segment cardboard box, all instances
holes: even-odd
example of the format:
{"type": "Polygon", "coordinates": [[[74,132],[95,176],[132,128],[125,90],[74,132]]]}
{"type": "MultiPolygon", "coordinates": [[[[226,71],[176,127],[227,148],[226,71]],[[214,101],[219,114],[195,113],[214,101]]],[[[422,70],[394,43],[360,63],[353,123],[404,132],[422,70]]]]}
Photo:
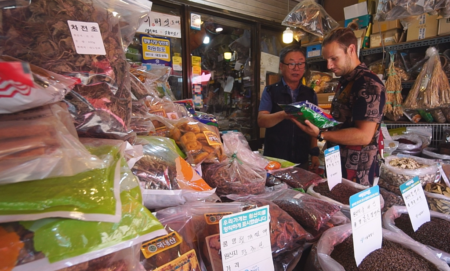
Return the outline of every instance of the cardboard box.
{"type": "MultiPolygon", "coordinates": [[[[351,23],[355,22],[358,26],[358,29],[362,29],[368,27],[368,26],[371,21],[371,15],[366,14],[361,16],[345,20],[345,27],[346,27],[351,23]]],[[[353,27],[352,29],[354,29],[353,27]]]]}
{"type": "Polygon", "coordinates": [[[429,38],[437,36],[438,32],[438,15],[431,15],[425,14],[420,16],[419,15],[419,19],[414,21],[408,26],[407,37],[406,41],[411,41],[429,38]]]}
{"type": "Polygon", "coordinates": [[[320,44],[317,44],[313,45],[307,46],[306,51],[306,58],[318,57],[322,55],[322,45],[320,44]]]}
{"type": "Polygon", "coordinates": [[[382,38],[384,41],[384,45],[392,45],[402,41],[401,39],[400,41],[402,31],[398,29],[394,29],[385,32],[377,33],[370,35],[370,48],[372,48],[382,46],[382,38]]]}
{"type": "Polygon", "coordinates": [[[323,104],[331,104],[335,95],[335,93],[319,93],[317,94],[318,100],[318,104],[322,105],[323,104]]]}
{"type": "Polygon", "coordinates": [[[446,35],[450,34],[450,18],[444,18],[439,20],[438,32],[438,36],[446,35]]]}
{"type": "Polygon", "coordinates": [[[395,20],[393,21],[382,21],[384,22],[374,21],[374,22],[372,26],[372,33],[376,33],[385,32],[389,30],[398,29],[402,29],[403,27],[400,22],[400,20],[395,20]]]}

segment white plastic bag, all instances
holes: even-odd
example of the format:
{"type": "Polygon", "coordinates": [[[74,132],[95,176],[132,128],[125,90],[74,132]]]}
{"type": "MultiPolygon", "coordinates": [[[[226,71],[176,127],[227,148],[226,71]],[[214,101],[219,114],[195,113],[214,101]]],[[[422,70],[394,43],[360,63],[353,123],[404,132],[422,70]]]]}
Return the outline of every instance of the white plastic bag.
{"type": "MultiPolygon", "coordinates": [[[[341,207],[341,212],[349,218],[351,217],[350,214],[350,206],[337,201],[325,196],[321,195],[321,194],[314,191],[315,184],[312,185],[307,188],[307,193],[322,200],[338,205],[341,207]]],[[[366,189],[370,187],[364,186],[346,179],[342,179],[342,183],[353,188],[360,189],[358,190],[362,191],[366,189]]],[[[382,209],[384,206],[384,200],[382,196],[380,194],[380,208],[382,209]]],[[[320,183],[324,183],[328,181],[325,179],[321,181],[318,182],[320,183]]]]}
{"type": "Polygon", "coordinates": [[[406,139],[411,141],[415,143],[416,144],[410,144],[400,143],[399,141],[399,145],[397,149],[398,151],[407,150],[409,151],[414,150],[421,149],[423,143],[421,138],[419,135],[415,134],[405,134],[401,135],[397,135],[392,137],[392,140],[397,141],[400,139],[406,139]]]}
{"type": "Polygon", "coordinates": [[[397,167],[395,167],[389,164],[393,159],[400,159],[401,157],[392,155],[385,158],[385,163],[382,164],[381,169],[380,178],[388,184],[399,187],[398,186],[416,176],[418,176],[422,185],[434,181],[437,171],[437,164],[434,160],[428,159],[413,156],[409,156],[406,158],[411,158],[421,164],[426,165],[426,167],[415,169],[404,169],[397,167]]]}
{"type": "MultiPolygon", "coordinates": [[[[345,271],[341,265],[330,256],[335,246],[341,243],[352,234],[352,224],[346,224],[344,225],[335,227],[330,229],[323,234],[317,245],[317,252],[318,262],[322,271],[345,271]]],[[[402,246],[412,250],[435,265],[440,270],[450,270],[447,264],[439,259],[429,248],[416,242],[410,238],[388,230],[383,229],[383,239],[402,245],[402,246]]]]}
{"type": "MultiPolygon", "coordinates": [[[[383,227],[389,230],[403,235],[411,239],[407,234],[397,227],[395,225],[395,219],[399,217],[403,214],[408,214],[407,208],[403,206],[392,206],[383,216],[383,227]]],[[[450,264],[450,253],[445,252],[435,248],[429,246],[431,250],[435,251],[436,256],[449,264],[450,264]]],[[[448,221],[450,221],[450,215],[447,215],[432,211],[430,211],[430,216],[448,221]]]]}

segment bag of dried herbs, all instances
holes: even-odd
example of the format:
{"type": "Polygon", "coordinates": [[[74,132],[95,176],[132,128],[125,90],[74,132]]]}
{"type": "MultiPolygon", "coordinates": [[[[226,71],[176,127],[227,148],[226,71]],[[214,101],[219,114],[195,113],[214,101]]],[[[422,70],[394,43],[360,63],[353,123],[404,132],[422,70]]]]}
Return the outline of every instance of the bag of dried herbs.
{"type": "Polygon", "coordinates": [[[70,111],[74,118],[77,130],[80,136],[88,137],[119,138],[123,139],[130,136],[131,101],[130,82],[128,74],[129,66],[125,57],[125,48],[130,43],[135,31],[151,10],[151,2],[126,0],[72,0],[68,1],[52,0],[36,0],[26,7],[2,10],[2,33],[8,38],[0,40],[0,54],[9,55],[54,72],[79,78],[82,82],[65,99],[70,105],[70,111]],[[97,39],[94,46],[89,42],[94,42],[94,36],[102,37],[100,43],[97,39]]]}
{"type": "Polygon", "coordinates": [[[407,208],[403,206],[392,206],[383,216],[383,227],[394,232],[408,236],[422,244],[430,247],[434,251],[436,256],[449,264],[450,264],[450,243],[448,239],[450,235],[450,215],[446,215],[438,212],[430,211],[431,221],[424,223],[414,232],[408,213],[407,208]]]}
{"type": "Polygon", "coordinates": [[[312,267],[310,270],[332,271],[339,270],[349,270],[353,271],[360,270],[393,270],[397,271],[410,270],[449,270],[447,264],[436,256],[434,252],[426,246],[419,243],[403,235],[384,229],[382,233],[383,235],[382,248],[374,251],[365,258],[358,267],[356,264],[352,236],[352,226],[350,223],[330,229],[324,233],[317,244],[314,254],[309,256],[307,266],[312,267]]]}

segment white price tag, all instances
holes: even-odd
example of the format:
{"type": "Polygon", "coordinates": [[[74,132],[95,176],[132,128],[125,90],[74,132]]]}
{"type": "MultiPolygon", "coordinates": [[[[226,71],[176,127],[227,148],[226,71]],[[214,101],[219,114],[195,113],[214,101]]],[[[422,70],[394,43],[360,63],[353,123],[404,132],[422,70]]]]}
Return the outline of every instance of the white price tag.
{"type": "Polygon", "coordinates": [[[355,259],[358,267],[365,257],[375,250],[381,248],[382,244],[382,229],[381,218],[379,186],[374,186],[358,193],[350,197],[350,209],[352,228],[355,259]]]}
{"type": "Polygon", "coordinates": [[[416,231],[423,224],[430,221],[430,213],[424,192],[422,187],[418,176],[415,176],[414,178],[400,185],[400,190],[402,194],[414,231],[416,231]]]}
{"type": "Polygon", "coordinates": [[[326,171],[329,189],[331,190],[335,185],[341,183],[342,181],[341,161],[340,154],[340,150],[339,146],[335,146],[324,151],[325,159],[326,171]]]}
{"type": "Polygon", "coordinates": [[[105,47],[103,41],[98,23],[92,22],[85,22],[67,20],[74,44],[77,54],[100,55],[106,55],[105,47]]]}
{"type": "Polygon", "coordinates": [[[274,267],[271,250],[270,233],[269,225],[270,221],[270,215],[268,205],[258,208],[235,214],[225,216],[219,221],[220,231],[220,238],[222,262],[224,271],[245,270],[258,270],[273,271],[274,267]]]}

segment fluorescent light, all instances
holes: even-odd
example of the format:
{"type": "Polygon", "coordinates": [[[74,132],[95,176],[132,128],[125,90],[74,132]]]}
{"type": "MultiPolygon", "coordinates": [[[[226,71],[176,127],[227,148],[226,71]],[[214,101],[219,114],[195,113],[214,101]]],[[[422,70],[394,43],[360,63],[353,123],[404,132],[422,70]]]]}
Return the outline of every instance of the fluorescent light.
{"type": "Polygon", "coordinates": [[[223,30],[223,28],[221,27],[217,27],[215,31],[218,32],[224,31],[223,30]]]}
{"type": "Polygon", "coordinates": [[[224,52],[224,59],[226,60],[230,60],[232,56],[232,53],[230,52],[224,52]]]}
{"type": "Polygon", "coordinates": [[[209,44],[210,40],[209,36],[205,36],[203,42],[205,44],[209,44]]]}

